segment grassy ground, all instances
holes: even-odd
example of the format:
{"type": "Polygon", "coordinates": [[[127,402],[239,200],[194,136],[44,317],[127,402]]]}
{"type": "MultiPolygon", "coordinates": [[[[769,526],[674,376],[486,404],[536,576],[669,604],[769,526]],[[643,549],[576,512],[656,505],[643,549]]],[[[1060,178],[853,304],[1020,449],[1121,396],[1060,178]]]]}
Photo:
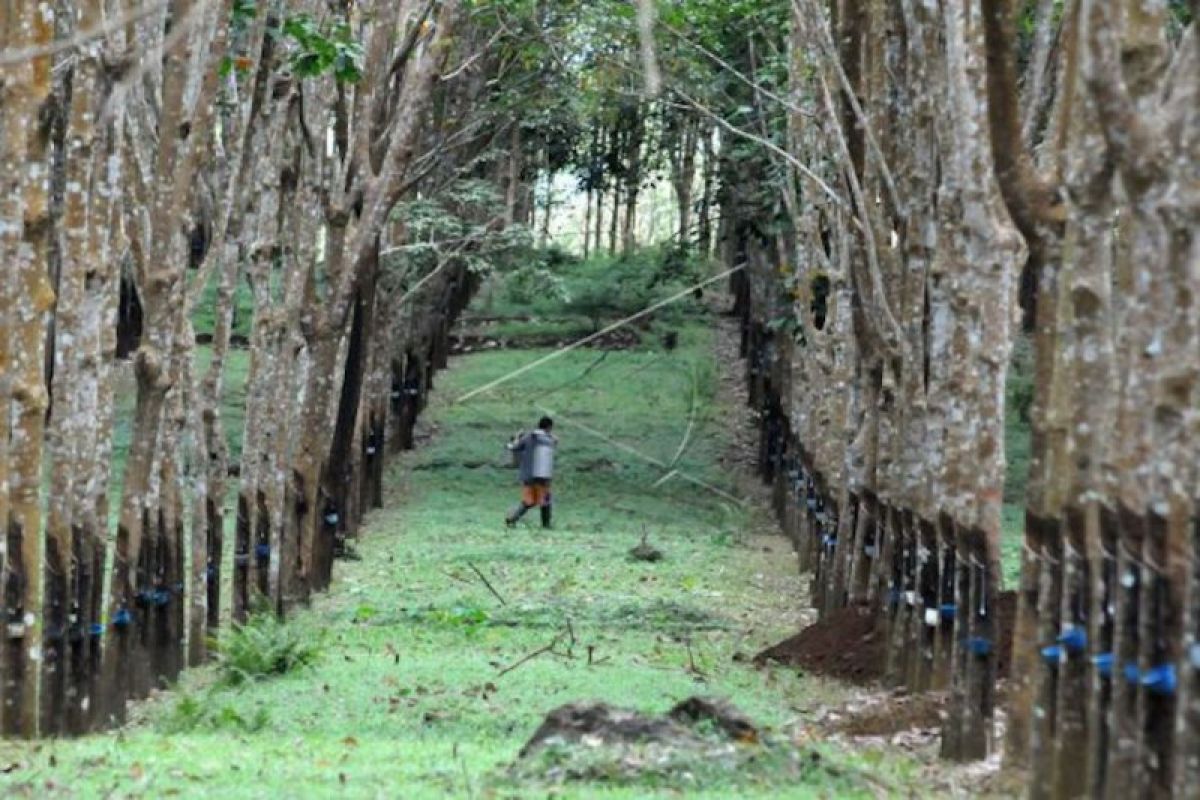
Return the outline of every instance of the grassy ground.
{"type": "Polygon", "coordinates": [[[66,742],[1,745],[0,796],[425,797],[649,797],[687,792],[696,797],[845,797],[911,793],[918,766],[906,759],[867,750],[850,752],[801,730],[808,711],[846,698],[850,690],[789,671],[757,671],[735,654],[749,655],[797,630],[804,602],[792,555],[766,521],[678,478],[656,487],[662,472],[567,423],[577,421],[662,460],[671,460],[693,413],[696,431],[677,468],[722,487],[733,487],[717,462],[727,437],[714,397],[709,327],[691,326],[676,351],[571,355],[469,404],[452,405],[449,399],[529,361],[536,353],[509,351],[464,358],[440,378],[438,401],[429,414],[433,442],[393,467],[388,507],[371,520],[360,544],[361,561],[339,564],[334,589],[289,623],[286,634],[321,650],[315,666],[237,688],[219,685],[213,668],[190,672],[178,689],[142,705],[133,724],[119,732],[66,742]],[[730,770],[708,757],[635,778],[616,770],[608,781],[555,787],[535,774],[514,774],[507,768],[546,712],[564,703],[592,699],[659,713],[692,694],[727,697],[768,730],[774,743],[730,770]],[[562,444],[555,530],[503,528],[500,518],[515,496],[513,471],[503,466],[501,445],[514,430],[536,418],[542,404],[559,413],[562,444]],[[626,555],[644,531],[667,557],[656,565],[631,562],[626,555]],[[500,674],[558,636],[565,652],[568,621],[575,640],[570,657],[546,654],[500,674]],[[474,575],[472,565],[488,576],[504,604],[474,575]]]}
{"type": "Polygon", "coordinates": [[[1002,523],[1002,562],[1005,588],[1016,588],[1019,579],[1021,546],[1024,536],[1024,507],[1026,488],[1030,466],[1031,438],[1028,410],[1033,394],[1033,355],[1031,343],[1025,336],[1019,336],[1010,369],[1007,391],[1005,453],[1007,466],[1002,523]]]}

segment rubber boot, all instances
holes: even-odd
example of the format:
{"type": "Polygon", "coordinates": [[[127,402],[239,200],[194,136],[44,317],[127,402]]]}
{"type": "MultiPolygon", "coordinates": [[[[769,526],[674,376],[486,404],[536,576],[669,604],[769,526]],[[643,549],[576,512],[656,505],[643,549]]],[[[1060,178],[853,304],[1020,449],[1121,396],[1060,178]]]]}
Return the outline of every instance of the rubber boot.
{"type": "Polygon", "coordinates": [[[552,510],[550,506],[543,506],[540,508],[542,527],[546,529],[551,528],[551,522],[552,510]]]}
{"type": "Polygon", "coordinates": [[[514,527],[519,520],[520,520],[530,507],[524,504],[519,504],[505,519],[505,523],[509,528],[514,527]]]}

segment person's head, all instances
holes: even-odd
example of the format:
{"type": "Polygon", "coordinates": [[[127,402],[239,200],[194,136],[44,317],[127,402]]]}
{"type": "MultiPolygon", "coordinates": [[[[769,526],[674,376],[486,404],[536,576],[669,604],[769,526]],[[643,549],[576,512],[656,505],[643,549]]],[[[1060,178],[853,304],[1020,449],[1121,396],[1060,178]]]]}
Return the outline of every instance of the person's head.
{"type": "Polygon", "coordinates": [[[547,416],[543,416],[539,421],[537,426],[539,430],[548,432],[552,430],[553,426],[553,420],[547,416]]]}

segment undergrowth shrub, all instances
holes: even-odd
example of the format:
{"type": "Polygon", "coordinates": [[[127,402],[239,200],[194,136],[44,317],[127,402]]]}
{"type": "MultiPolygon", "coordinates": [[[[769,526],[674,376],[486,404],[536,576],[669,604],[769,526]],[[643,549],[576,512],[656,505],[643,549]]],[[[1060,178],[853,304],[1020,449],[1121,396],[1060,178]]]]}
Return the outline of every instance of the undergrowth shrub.
{"type": "MultiPolygon", "coordinates": [[[[613,255],[603,254],[584,260],[555,248],[540,250],[530,254],[526,263],[506,277],[504,291],[506,300],[539,315],[571,314],[587,318],[597,330],[604,320],[631,315],[653,303],[700,281],[707,272],[705,262],[690,253],[669,245],[640,249],[628,254],[613,255]]],[[[680,314],[690,304],[686,301],[663,311],[663,317],[680,314]]]]}
{"type": "Polygon", "coordinates": [[[320,655],[321,642],[309,640],[306,634],[294,626],[287,625],[270,612],[252,614],[246,623],[234,626],[216,645],[218,674],[223,685],[236,686],[247,682],[285,674],[312,665],[320,655]]]}
{"type": "Polygon", "coordinates": [[[260,705],[246,715],[231,704],[217,702],[215,695],[211,693],[205,696],[183,695],[165,716],[158,721],[157,726],[164,734],[181,734],[199,731],[231,730],[246,733],[256,733],[266,728],[270,723],[270,715],[267,709],[260,705]]]}
{"type": "Polygon", "coordinates": [[[409,610],[406,614],[409,621],[428,625],[445,630],[462,630],[469,638],[475,635],[491,622],[491,617],[487,611],[477,606],[469,605],[456,605],[448,608],[429,607],[409,610]]]}

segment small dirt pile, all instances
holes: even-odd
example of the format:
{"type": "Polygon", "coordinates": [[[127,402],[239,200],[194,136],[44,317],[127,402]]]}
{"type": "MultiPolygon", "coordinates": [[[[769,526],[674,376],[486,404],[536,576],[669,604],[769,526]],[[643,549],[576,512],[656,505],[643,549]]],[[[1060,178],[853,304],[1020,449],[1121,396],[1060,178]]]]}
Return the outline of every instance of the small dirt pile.
{"type": "Polygon", "coordinates": [[[871,696],[827,715],[828,730],[852,737],[885,737],[901,732],[914,730],[939,731],[945,719],[948,697],[947,692],[928,692],[916,694],[895,692],[871,696]]]}
{"type": "Polygon", "coordinates": [[[725,702],[693,697],[678,704],[664,717],[651,717],[638,712],[614,707],[603,703],[565,705],[552,711],[522,749],[519,756],[526,758],[547,747],[582,743],[589,746],[610,746],[654,743],[676,747],[704,747],[712,743],[712,737],[702,734],[708,732],[730,741],[752,743],[758,741],[758,730],[751,721],[735,708],[725,702]]]}
{"type": "Polygon", "coordinates": [[[764,731],[734,707],[723,701],[692,697],[680,703],[664,716],[652,716],[602,703],[570,704],[551,711],[507,772],[516,779],[561,784],[568,782],[596,782],[617,786],[668,788],[678,793],[719,785],[728,786],[732,796],[739,796],[736,787],[743,784],[761,791],[765,787],[793,788],[801,784],[827,787],[836,781],[853,788],[846,774],[814,752],[797,747],[791,738],[764,731]]]}
{"type": "MultiPolygon", "coordinates": [[[[870,684],[883,678],[886,664],[886,638],[884,624],[876,610],[866,603],[837,610],[794,636],[757,654],[753,662],[760,664],[773,663],[800,668],[811,673],[860,685],[870,684]]],[[[995,613],[997,666],[997,678],[1006,678],[1009,674],[1017,607],[1017,592],[1007,591],[999,596],[995,613]]]]}
{"type": "Polygon", "coordinates": [[[866,684],[882,679],[885,666],[885,640],[877,623],[878,617],[872,608],[866,605],[856,605],[837,610],[794,636],[755,655],[754,660],[757,664],[775,663],[795,667],[816,674],[858,684],[866,684]]]}
{"type": "Polygon", "coordinates": [[[831,770],[816,754],[796,748],[789,739],[769,736],[729,703],[693,696],[660,717],[598,703],[572,704],[552,710],[522,750],[509,772],[515,777],[555,783],[593,781],[625,786],[650,784],[681,789],[711,785],[715,782],[794,785],[811,777],[824,778],[831,770]]]}
{"type": "Polygon", "coordinates": [[[628,552],[630,559],[635,561],[655,563],[662,560],[664,556],[662,551],[648,542],[647,534],[643,533],[641,541],[638,545],[630,549],[628,552]]]}

